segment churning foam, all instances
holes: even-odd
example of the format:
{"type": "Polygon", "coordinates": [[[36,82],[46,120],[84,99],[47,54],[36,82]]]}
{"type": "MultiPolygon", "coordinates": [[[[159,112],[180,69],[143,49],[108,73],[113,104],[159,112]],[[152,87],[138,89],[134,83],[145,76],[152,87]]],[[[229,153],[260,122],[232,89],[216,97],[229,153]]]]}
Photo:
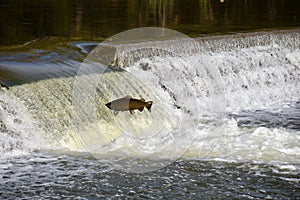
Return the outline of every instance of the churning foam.
{"type": "MultiPolygon", "coordinates": [[[[287,101],[298,101],[300,89],[299,64],[300,53],[298,44],[299,32],[287,33],[268,36],[268,34],[244,36],[240,38],[231,39],[205,39],[200,45],[182,56],[168,54],[160,55],[157,51],[150,57],[143,57],[143,52],[135,52],[135,61],[127,66],[124,59],[122,71],[113,71],[105,73],[104,78],[105,82],[99,83],[97,91],[92,102],[96,99],[98,111],[95,116],[100,120],[96,124],[92,124],[80,122],[83,131],[95,130],[93,126],[101,127],[106,138],[105,142],[99,147],[103,154],[112,155],[131,155],[139,157],[160,156],[160,152],[156,152],[155,147],[159,147],[163,152],[162,158],[166,158],[168,154],[172,156],[177,148],[184,148],[187,144],[192,143],[191,147],[185,152],[184,157],[201,158],[206,157],[245,160],[254,160],[292,162],[299,162],[299,131],[282,128],[240,128],[234,119],[225,119],[223,115],[225,106],[227,112],[239,112],[243,110],[249,110],[262,109],[276,103],[287,101]],[[144,134],[142,138],[132,137],[129,132],[125,134],[114,128],[125,121],[127,116],[123,116],[122,120],[116,122],[110,110],[105,110],[104,104],[112,98],[122,95],[122,87],[131,87],[129,91],[138,96],[144,96],[158,99],[157,106],[166,109],[163,113],[155,112],[155,103],[153,107],[155,118],[159,123],[159,115],[165,116],[164,130],[172,129],[159,137],[148,138],[152,145],[147,145],[144,134]],[[167,146],[175,135],[179,136],[175,146],[167,146]],[[179,121],[182,125],[180,131],[174,130],[179,121]],[[141,80],[145,83],[142,87],[137,80],[141,80]],[[210,71],[215,66],[218,72],[210,71]],[[177,73],[168,73],[173,70],[177,73]]],[[[72,93],[74,78],[55,78],[13,87],[9,91],[0,93],[1,103],[1,131],[4,136],[1,139],[2,147],[1,151],[5,153],[22,149],[29,150],[44,147],[33,141],[51,140],[52,148],[66,147],[73,150],[83,150],[84,148],[77,134],[78,128],[73,120],[72,93]]],[[[146,120],[151,114],[145,112],[145,116],[140,115],[141,119],[140,124],[148,124],[146,120]]],[[[182,49],[186,49],[188,45],[184,46],[184,41],[181,41],[182,49]]],[[[121,130],[131,130],[131,127],[121,127],[121,130]]],[[[84,111],[80,117],[84,117],[84,111]]]]}

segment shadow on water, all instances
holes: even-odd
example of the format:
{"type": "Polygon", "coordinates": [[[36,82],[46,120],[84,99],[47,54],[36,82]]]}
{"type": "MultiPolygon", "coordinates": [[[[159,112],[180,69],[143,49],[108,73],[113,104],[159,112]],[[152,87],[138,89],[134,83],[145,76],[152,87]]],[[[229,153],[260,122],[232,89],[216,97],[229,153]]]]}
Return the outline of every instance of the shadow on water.
{"type": "Polygon", "coordinates": [[[300,25],[300,2],[296,0],[270,1],[263,1],[257,0],[251,1],[237,0],[239,1],[227,0],[206,0],[194,1],[190,0],[146,1],[124,1],[118,0],[114,1],[106,0],[99,1],[95,0],[81,1],[82,0],[50,1],[27,0],[13,1],[0,1],[0,45],[9,45],[22,44],[40,37],[49,36],[55,36],[66,37],[79,40],[102,40],[115,34],[133,28],[149,26],[163,27],[173,29],[181,32],[190,36],[196,37],[203,34],[236,32],[262,29],[295,27],[300,25]]]}

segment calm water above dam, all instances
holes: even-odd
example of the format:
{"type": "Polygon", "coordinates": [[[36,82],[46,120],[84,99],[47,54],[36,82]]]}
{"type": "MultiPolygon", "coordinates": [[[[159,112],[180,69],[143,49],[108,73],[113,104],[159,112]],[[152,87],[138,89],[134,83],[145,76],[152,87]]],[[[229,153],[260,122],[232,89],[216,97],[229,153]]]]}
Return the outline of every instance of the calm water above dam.
{"type": "Polygon", "coordinates": [[[274,0],[266,1],[255,0],[251,1],[239,0],[225,0],[223,4],[216,0],[192,0],[142,1],[104,0],[100,1],[94,0],[85,1],[75,0],[67,0],[63,1],[57,0],[52,1],[20,0],[16,1],[2,0],[0,3],[1,28],[0,29],[0,41],[2,45],[21,44],[39,38],[47,36],[58,36],[84,40],[102,40],[113,35],[133,28],[150,26],[170,28],[181,32],[190,36],[196,37],[203,34],[216,34],[232,32],[244,32],[265,29],[273,29],[293,27],[300,25],[300,2],[296,0],[286,0],[278,1],[274,0]]]}
{"type": "MultiPolygon", "coordinates": [[[[300,1],[295,0],[267,1],[225,0],[222,4],[219,0],[113,1],[80,0],[50,1],[21,0],[17,1],[0,0],[0,83],[9,87],[0,87],[0,199],[229,199],[300,199],[300,169],[300,1]],[[149,26],[173,29],[196,39],[177,39],[158,41],[128,41],[121,45],[111,43],[95,48],[99,42],[129,29],[149,26]],[[121,112],[115,115],[104,104],[127,95],[153,102],[151,111],[121,112]],[[97,50],[102,53],[96,65],[88,65],[97,50]],[[106,55],[113,63],[102,71],[102,60],[106,55]]],[[[120,39],[137,35],[130,31],[119,35],[120,39]]],[[[145,29],[144,35],[156,33],[154,29],[145,29]]],[[[174,33],[164,29],[162,33],[174,33]]]]}

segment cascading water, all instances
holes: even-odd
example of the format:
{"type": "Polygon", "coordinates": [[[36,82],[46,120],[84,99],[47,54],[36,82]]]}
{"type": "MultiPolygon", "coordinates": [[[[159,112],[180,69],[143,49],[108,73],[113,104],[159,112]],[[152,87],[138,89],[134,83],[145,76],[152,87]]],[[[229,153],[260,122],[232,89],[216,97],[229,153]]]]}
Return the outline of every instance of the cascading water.
{"type": "MultiPolygon", "coordinates": [[[[196,39],[192,44],[189,39],[173,40],[162,43],[156,42],[115,45],[109,59],[117,57],[118,68],[103,69],[103,73],[90,73],[77,76],[51,78],[14,86],[0,92],[1,132],[7,139],[1,140],[1,152],[16,150],[26,151],[45,148],[56,149],[68,148],[69,150],[94,152],[96,156],[117,157],[128,156],[151,159],[159,157],[164,160],[169,157],[216,158],[235,160],[261,160],[269,162],[289,162],[294,163],[299,161],[299,129],[288,129],[280,127],[248,126],[238,126],[238,118],[249,111],[273,109],[280,105],[286,107],[295,106],[295,112],[299,113],[300,81],[300,52],[299,47],[300,35],[298,30],[284,32],[244,34],[229,37],[221,36],[196,39]],[[105,107],[105,103],[127,95],[154,101],[152,113],[145,111],[131,115],[127,111],[114,116],[112,111],[105,107]],[[74,100],[77,94],[84,94],[74,100]],[[237,116],[235,120],[227,116],[237,116]],[[44,141],[39,146],[36,141],[44,141]],[[93,104],[90,111],[89,103],[93,104]],[[32,145],[24,141],[31,141],[32,145]],[[83,133],[88,133],[86,138],[83,133]]],[[[16,65],[6,61],[5,66],[16,65]]],[[[249,118],[255,121],[255,113],[249,118]]]]}

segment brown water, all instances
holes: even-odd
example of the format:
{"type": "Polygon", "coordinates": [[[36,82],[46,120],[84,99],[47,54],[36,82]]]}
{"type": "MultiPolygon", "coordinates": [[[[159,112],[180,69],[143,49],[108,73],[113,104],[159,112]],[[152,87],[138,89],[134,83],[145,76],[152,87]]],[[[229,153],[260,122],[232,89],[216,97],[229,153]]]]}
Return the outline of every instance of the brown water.
{"type": "Polygon", "coordinates": [[[264,29],[279,29],[291,27],[296,27],[300,25],[300,1],[294,0],[283,0],[279,1],[273,0],[266,1],[256,0],[249,1],[245,0],[226,0],[222,3],[218,0],[168,0],[164,1],[158,0],[151,1],[125,0],[90,0],[86,1],[76,0],[55,0],[49,1],[27,0],[9,1],[11,0],[0,0],[0,45],[22,44],[29,41],[46,36],[55,36],[66,37],[73,40],[102,40],[115,34],[133,28],[149,26],[165,27],[179,31],[190,36],[196,37],[203,34],[216,34],[232,32],[245,32],[264,29]]]}

